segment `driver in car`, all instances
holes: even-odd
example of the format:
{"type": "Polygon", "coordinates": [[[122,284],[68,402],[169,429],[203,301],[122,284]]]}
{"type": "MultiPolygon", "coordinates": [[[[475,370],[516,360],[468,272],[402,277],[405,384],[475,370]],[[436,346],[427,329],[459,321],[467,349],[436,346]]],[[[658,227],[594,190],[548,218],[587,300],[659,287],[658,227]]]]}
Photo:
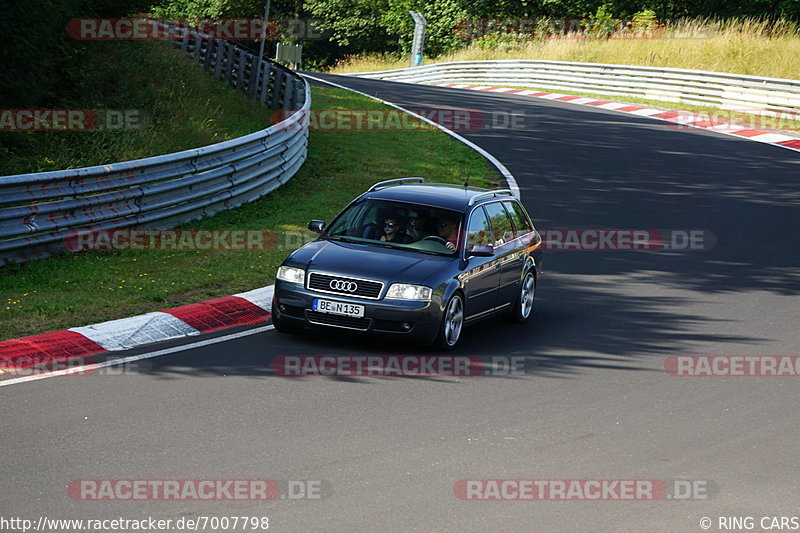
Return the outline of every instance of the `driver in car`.
{"type": "Polygon", "coordinates": [[[442,216],[437,219],[436,226],[438,236],[446,242],[446,247],[451,250],[455,251],[458,239],[457,228],[455,223],[452,218],[442,216]]]}

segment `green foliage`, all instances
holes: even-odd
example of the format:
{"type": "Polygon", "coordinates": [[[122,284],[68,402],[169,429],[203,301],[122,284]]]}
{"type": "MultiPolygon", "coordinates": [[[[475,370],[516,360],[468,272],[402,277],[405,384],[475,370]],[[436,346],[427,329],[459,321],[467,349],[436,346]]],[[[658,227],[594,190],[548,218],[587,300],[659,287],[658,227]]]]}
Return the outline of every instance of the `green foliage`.
{"type": "Polygon", "coordinates": [[[661,27],[654,11],[649,9],[645,9],[634,14],[631,23],[630,28],[637,37],[642,37],[653,36],[655,30],[661,27]]]}
{"type": "Polygon", "coordinates": [[[421,12],[426,19],[427,25],[425,43],[425,55],[434,56],[459,48],[464,42],[454,29],[465,19],[469,18],[469,11],[462,0],[442,0],[434,2],[426,2],[418,0],[390,0],[390,9],[384,13],[383,20],[391,34],[396,35],[402,51],[406,53],[410,52],[413,38],[414,22],[409,13],[410,10],[421,12]]]}
{"type": "Polygon", "coordinates": [[[414,23],[409,13],[412,10],[421,12],[428,21],[425,49],[426,55],[437,55],[456,48],[462,44],[454,29],[459,21],[467,17],[468,13],[462,0],[443,0],[435,2],[426,2],[419,0],[306,0],[305,6],[312,15],[325,20],[325,27],[331,30],[331,39],[342,46],[360,52],[410,52],[414,23]]]}
{"type": "Polygon", "coordinates": [[[588,24],[588,36],[592,38],[608,38],[618,29],[619,25],[618,21],[614,19],[610,4],[605,4],[598,7],[596,12],[588,24]]]}
{"type": "Polygon", "coordinates": [[[198,19],[203,18],[220,18],[233,15],[235,8],[231,0],[170,0],[162,4],[153,6],[150,13],[152,16],[160,18],[198,19]]]}
{"type": "Polygon", "coordinates": [[[3,68],[3,74],[0,78],[0,94],[3,98],[3,108],[49,107],[59,99],[60,87],[66,78],[80,73],[80,62],[87,49],[97,43],[71,40],[66,31],[67,24],[72,18],[91,17],[125,17],[146,8],[150,0],[44,0],[32,2],[28,0],[5,0],[3,7],[3,15],[0,19],[0,63],[3,68]]]}
{"type": "Polygon", "coordinates": [[[324,19],[323,29],[330,30],[330,39],[344,47],[352,47],[358,50],[369,51],[382,51],[389,50],[395,46],[388,30],[383,21],[384,15],[389,9],[389,0],[307,0],[304,4],[310,15],[324,19]]]}
{"type": "MultiPolygon", "coordinates": [[[[154,0],[150,12],[151,16],[162,18],[197,19],[208,19],[242,17],[251,17],[258,18],[264,16],[264,0],[154,0]]],[[[293,16],[297,6],[295,0],[270,0],[270,19],[287,18],[293,16]]]]}

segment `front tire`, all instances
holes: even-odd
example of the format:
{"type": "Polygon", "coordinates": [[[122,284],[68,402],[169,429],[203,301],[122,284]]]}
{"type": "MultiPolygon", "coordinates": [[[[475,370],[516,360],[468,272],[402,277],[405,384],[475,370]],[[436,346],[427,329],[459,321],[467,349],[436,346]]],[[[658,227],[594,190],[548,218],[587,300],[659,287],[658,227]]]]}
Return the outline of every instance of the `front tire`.
{"type": "Polygon", "coordinates": [[[521,283],[519,292],[516,300],[512,308],[506,316],[509,321],[517,323],[525,323],[533,312],[535,300],[536,280],[532,269],[527,271],[521,283]]]}
{"type": "Polygon", "coordinates": [[[459,341],[464,321],[464,303],[462,297],[458,292],[451,297],[446,306],[439,332],[433,345],[440,349],[447,350],[453,349],[459,341]]]}

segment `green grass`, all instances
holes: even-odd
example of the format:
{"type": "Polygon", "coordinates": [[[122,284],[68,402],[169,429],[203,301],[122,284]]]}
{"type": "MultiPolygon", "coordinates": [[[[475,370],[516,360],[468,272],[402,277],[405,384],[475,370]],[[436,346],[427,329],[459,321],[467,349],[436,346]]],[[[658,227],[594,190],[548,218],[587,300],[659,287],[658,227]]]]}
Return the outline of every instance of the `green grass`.
{"type": "Polygon", "coordinates": [[[142,128],[125,131],[0,132],[0,176],[5,175],[76,168],[159,155],[220,142],[266,128],[270,123],[272,111],[255,103],[223,81],[215,79],[200,68],[184,53],[167,43],[147,41],[113,42],[90,42],[77,50],[60,89],[58,101],[43,104],[38,107],[61,109],[138,110],[142,119],[142,128]]]}
{"type": "MultiPolygon", "coordinates": [[[[263,251],[191,252],[88,252],[69,254],[0,269],[0,340],[118,318],[239,292],[273,283],[276,268],[287,254],[286,250],[263,251]]],[[[439,131],[430,130],[380,131],[311,131],[308,160],[293,179],[279,189],[254,202],[184,226],[188,228],[296,230],[303,229],[311,218],[329,220],[347,203],[376,181],[404,176],[423,176],[434,182],[462,183],[469,176],[471,184],[490,187],[498,184],[499,176],[481,156],[439,131]]],[[[383,105],[356,94],[338,89],[314,88],[312,101],[314,109],[389,109],[383,105]]]]}

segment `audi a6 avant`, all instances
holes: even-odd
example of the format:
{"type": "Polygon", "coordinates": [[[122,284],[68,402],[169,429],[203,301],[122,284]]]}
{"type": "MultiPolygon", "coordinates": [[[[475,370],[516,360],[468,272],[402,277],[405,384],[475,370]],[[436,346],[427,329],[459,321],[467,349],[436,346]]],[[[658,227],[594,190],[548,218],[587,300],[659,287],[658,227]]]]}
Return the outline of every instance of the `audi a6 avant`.
{"type": "Polygon", "coordinates": [[[320,234],[318,238],[292,253],[278,269],[272,311],[273,326],[280,332],[296,332],[307,326],[333,327],[399,337],[448,349],[457,344],[464,325],[502,311],[511,321],[524,322],[531,316],[542,259],[541,239],[525,210],[509,190],[494,190],[425,182],[423,178],[404,178],[377,183],[352,202],[328,225],[316,219],[309,223],[309,229],[320,234]]]}

